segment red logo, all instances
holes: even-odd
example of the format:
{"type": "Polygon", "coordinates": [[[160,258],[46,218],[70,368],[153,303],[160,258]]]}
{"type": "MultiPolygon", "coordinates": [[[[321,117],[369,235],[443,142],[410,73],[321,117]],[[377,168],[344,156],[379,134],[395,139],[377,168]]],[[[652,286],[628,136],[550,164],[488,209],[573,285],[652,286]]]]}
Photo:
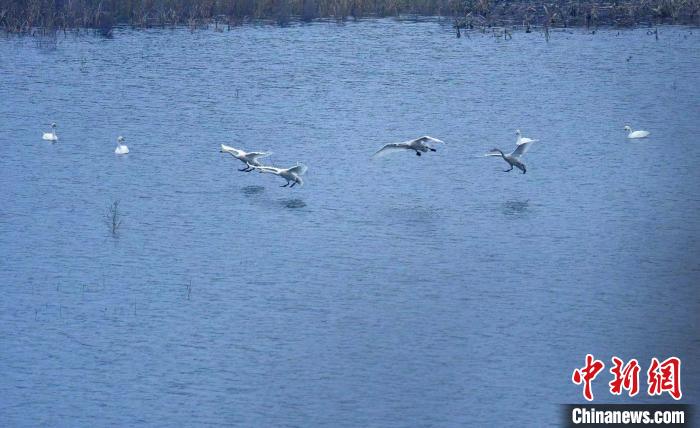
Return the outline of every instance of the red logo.
{"type": "MultiPolygon", "coordinates": [[[[682,396],[680,379],[681,361],[678,357],[671,357],[661,362],[656,358],[652,358],[650,366],[647,372],[648,393],[650,396],[661,395],[666,392],[676,400],[680,400],[682,396]]],[[[611,395],[621,395],[625,390],[631,398],[639,393],[639,379],[640,365],[636,359],[631,359],[625,365],[623,360],[613,355],[611,359],[613,364],[609,371],[613,375],[613,379],[608,383],[611,395]]],[[[593,401],[592,383],[605,366],[603,362],[595,359],[593,355],[587,353],[584,367],[576,368],[572,374],[572,382],[578,385],[583,384],[583,397],[589,401],[593,401]]]]}
{"type": "Polygon", "coordinates": [[[639,391],[639,374],[640,368],[637,360],[635,359],[630,360],[623,368],[623,361],[617,357],[613,356],[612,359],[614,366],[609,371],[614,375],[614,379],[609,383],[611,395],[620,395],[623,389],[628,391],[628,395],[631,397],[635,396],[639,391]]]}
{"type": "Polygon", "coordinates": [[[682,396],[680,384],[680,374],[681,362],[679,358],[675,357],[671,357],[660,363],[657,358],[652,358],[651,365],[647,373],[648,381],[648,394],[652,396],[655,395],[660,395],[664,392],[668,392],[675,400],[679,400],[682,396]]]}
{"type": "Polygon", "coordinates": [[[572,381],[576,384],[584,383],[584,389],[583,394],[587,401],[593,401],[593,396],[591,388],[591,383],[604,367],[604,363],[602,361],[594,359],[593,355],[587,353],[586,358],[586,365],[582,368],[575,369],[572,375],[572,381]]]}

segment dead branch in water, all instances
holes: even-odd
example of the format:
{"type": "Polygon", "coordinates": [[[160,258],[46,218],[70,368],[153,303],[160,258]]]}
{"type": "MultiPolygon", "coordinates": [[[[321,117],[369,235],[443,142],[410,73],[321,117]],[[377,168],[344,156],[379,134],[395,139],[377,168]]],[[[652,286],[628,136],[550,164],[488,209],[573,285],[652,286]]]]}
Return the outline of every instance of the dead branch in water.
{"type": "Polygon", "coordinates": [[[107,220],[113,235],[116,235],[119,228],[122,223],[122,217],[121,213],[119,209],[119,202],[120,201],[116,200],[108,207],[107,220]]]}

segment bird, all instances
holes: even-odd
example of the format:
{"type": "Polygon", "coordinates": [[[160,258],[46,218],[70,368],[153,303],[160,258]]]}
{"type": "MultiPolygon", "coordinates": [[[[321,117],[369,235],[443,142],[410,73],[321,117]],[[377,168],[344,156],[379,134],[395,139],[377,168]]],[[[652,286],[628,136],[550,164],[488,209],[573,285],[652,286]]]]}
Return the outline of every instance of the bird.
{"type": "Polygon", "coordinates": [[[628,134],[627,138],[632,139],[645,138],[649,136],[651,132],[642,130],[633,131],[631,127],[627,124],[624,128],[624,130],[628,132],[628,134]]]}
{"type": "Polygon", "coordinates": [[[423,136],[413,140],[397,143],[390,143],[385,145],[372,156],[373,159],[394,152],[408,150],[414,150],[417,156],[421,156],[421,152],[426,152],[430,151],[434,152],[437,151],[426,143],[444,143],[444,141],[428,136],[423,136]]]}
{"type": "Polygon", "coordinates": [[[281,185],[280,187],[294,187],[297,183],[302,187],[304,183],[302,177],[307,171],[307,166],[301,163],[297,163],[297,165],[286,169],[269,166],[255,166],[254,169],[256,169],[261,173],[271,173],[279,176],[283,178],[287,181],[285,185],[281,185]]]}
{"type": "Polygon", "coordinates": [[[236,149],[232,147],[221,144],[221,153],[228,153],[245,164],[245,168],[237,170],[244,172],[248,172],[252,171],[255,167],[260,166],[264,166],[259,162],[258,158],[268,156],[272,154],[271,152],[246,152],[242,150],[236,149]]]}
{"type": "Polygon", "coordinates": [[[516,138],[516,145],[520,145],[528,143],[538,142],[540,140],[535,139],[531,139],[526,137],[521,137],[521,132],[518,128],[516,131],[517,140],[516,138]]]}
{"type": "Polygon", "coordinates": [[[517,145],[515,150],[509,154],[504,154],[500,149],[496,148],[485,154],[485,156],[500,156],[510,165],[510,169],[503,171],[505,172],[509,172],[515,167],[521,170],[524,175],[527,170],[526,165],[522,162],[521,158],[529,149],[533,143],[532,141],[517,145]]]}
{"type": "Polygon", "coordinates": [[[119,136],[117,140],[118,143],[116,148],[114,152],[116,153],[114,154],[128,154],[129,152],[128,146],[124,144],[125,139],[123,136],[119,136]]]}
{"type": "Polygon", "coordinates": [[[54,142],[58,141],[58,138],[56,134],[56,122],[52,123],[51,124],[52,131],[50,132],[44,132],[43,135],[43,140],[54,142]]]}

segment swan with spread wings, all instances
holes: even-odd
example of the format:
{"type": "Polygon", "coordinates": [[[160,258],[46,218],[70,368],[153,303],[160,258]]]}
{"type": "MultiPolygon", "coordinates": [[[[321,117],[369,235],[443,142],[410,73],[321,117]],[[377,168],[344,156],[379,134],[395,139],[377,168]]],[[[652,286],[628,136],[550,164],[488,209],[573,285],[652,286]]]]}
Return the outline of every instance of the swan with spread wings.
{"type": "Polygon", "coordinates": [[[509,165],[510,169],[503,171],[506,172],[510,172],[515,167],[521,170],[524,175],[527,171],[527,167],[521,158],[530,148],[534,142],[530,141],[531,142],[522,143],[516,146],[516,148],[513,152],[506,154],[501,150],[497,148],[492,149],[491,151],[485,154],[485,156],[499,156],[503,158],[509,165]]]}
{"type": "Polygon", "coordinates": [[[417,156],[421,156],[421,153],[430,152],[428,151],[434,152],[437,150],[429,145],[429,143],[444,143],[444,141],[428,136],[423,136],[416,139],[403,142],[386,144],[371,157],[376,158],[381,157],[387,154],[404,151],[415,151],[417,156]]]}
{"type": "Polygon", "coordinates": [[[221,144],[221,153],[228,153],[245,164],[245,168],[237,170],[244,172],[250,172],[258,166],[263,166],[258,159],[273,154],[270,152],[245,152],[245,151],[221,144]]]}
{"type": "Polygon", "coordinates": [[[285,185],[281,185],[280,187],[293,187],[297,184],[303,186],[304,182],[302,177],[308,169],[306,165],[299,163],[297,165],[286,169],[268,166],[257,166],[253,167],[261,173],[269,173],[277,175],[283,178],[287,181],[285,185]]]}

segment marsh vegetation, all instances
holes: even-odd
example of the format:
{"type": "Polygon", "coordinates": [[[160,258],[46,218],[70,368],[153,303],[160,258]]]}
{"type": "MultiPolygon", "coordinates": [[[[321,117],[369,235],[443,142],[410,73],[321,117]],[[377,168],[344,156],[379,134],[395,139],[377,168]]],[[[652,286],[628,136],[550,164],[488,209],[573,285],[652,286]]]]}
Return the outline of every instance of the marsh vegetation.
{"type": "Polygon", "coordinates": [[[5,0],[0,0],[0,27],[8,32],[25,33],[37,30],[52,30],[90,28],[109,36],[114,25],[126,25],[141,28],[186,25],[193,29],[212,26],[217,32],[251,20],[264,20],[283,25],[295,20],[304,21],[326,18],[341,20],[352,18],[410,15],[441,16],[454,19],[458,28],[501,26],[544,27],[595,26],[629,26],[665,23],[684,24],[698,24],[700,12],[700,0],[563,0],[541,1],[508,0],[228,0],[5,0]]]}
{"type": "Polygon", "coordinates": [[[109,206],[107,210],[106,217],[107,222],[110,228],[110,230],[113,236],[116,236],[120,227],[122,223],[122,214],[119,208],[119,201],[115,199],[109,206]]]}

